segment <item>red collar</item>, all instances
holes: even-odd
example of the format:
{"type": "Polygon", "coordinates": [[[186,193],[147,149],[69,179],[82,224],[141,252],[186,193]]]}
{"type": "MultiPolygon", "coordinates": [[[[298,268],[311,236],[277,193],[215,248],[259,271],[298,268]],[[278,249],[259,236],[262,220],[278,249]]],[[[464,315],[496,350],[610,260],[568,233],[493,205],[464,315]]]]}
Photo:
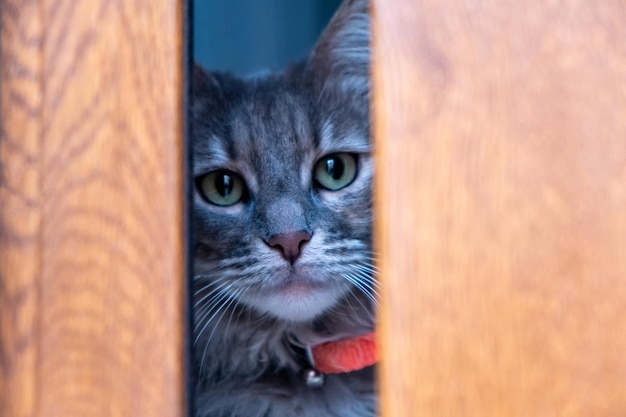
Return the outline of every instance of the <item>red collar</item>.
{"type": "Polygon", "coordinates": [[[316,370],[323,373],[340,373],[356,371],[374,364],[378,361],[378,357],[375,338],[375,333],[370,333],[355,338],[323,343],[312,347],[312,354],[316,370]]]}

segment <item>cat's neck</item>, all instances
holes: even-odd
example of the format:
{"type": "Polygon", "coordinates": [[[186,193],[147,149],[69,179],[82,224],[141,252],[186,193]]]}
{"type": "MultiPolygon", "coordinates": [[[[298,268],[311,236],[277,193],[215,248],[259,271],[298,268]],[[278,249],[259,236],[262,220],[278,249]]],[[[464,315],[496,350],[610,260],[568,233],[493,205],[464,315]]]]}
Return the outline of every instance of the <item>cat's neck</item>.
{"type": "MultiPolygon", "coordinates": [[[[312,346],[329,341],[343,339],[371,332],[374,326],[374,318],[366,300],[352,301],[347,297],[334,308],[310,322],[292,322],[276,319],[239,306],[231,306],[210,323],[212,330],[203,332],[205,337],[196,341],[195,345],[197,362],[202,375],[215,382],[228,379],[253,380],[268,372],[275,372],[281,369],[291,372],[300,372],[304,364],[300,355],[294,349],[294,345],[305,346],[312,346]]],[[[351,297],[359,297],[355,292],[351,297]]]]}

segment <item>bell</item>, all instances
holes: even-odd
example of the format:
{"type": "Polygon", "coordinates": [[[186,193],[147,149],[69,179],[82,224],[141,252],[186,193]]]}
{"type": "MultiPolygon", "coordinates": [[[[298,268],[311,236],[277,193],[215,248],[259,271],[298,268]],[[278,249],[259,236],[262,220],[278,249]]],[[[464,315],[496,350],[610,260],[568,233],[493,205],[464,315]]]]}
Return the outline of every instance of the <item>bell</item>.
{"type": "Polygon", "coordinates": [[[307,386],[313,388],[321,388],[324,384],[325,378],[324,374],[314,369],[306,369],[304,372],[304,379],[307,386]]]}

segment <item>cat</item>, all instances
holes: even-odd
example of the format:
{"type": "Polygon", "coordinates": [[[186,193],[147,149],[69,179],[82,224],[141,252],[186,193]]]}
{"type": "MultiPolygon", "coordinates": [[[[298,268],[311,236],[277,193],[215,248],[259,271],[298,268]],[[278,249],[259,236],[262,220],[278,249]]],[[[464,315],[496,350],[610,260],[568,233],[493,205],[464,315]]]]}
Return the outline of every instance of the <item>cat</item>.
{"type": "Polygon", "coordinates": [[[303,376],[309,365],[305,347],[373,332],[376,297],[375,268],[371,244],[372,226],[372,187],[373,165],[369,135],[370,59],[370,20],[367,0],[346,0],[339,8],[307,59],[278,73],[252,79],[242,79],[226,73],[209,73],[195,66],[192,85],[191,126],[193,152],[195,261],[193,282],[194,294],[194,347],[196,376],[195,409],[196,417],[324,417],[328,416],[357,417],[376,415],[377,405],[373,365],[353,372],[325,375],[308,385],[303,376]]]}

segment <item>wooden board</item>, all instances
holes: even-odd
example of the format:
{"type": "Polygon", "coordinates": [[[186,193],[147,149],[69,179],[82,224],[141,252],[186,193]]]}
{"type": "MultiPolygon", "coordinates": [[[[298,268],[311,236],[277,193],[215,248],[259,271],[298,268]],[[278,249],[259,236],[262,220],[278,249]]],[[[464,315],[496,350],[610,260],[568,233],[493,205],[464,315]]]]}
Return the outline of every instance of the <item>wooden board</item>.
{"type": "Polygon", "coordinates": [[[186,234],[184,202],[183,83],[183,0],[89,0],[4,0],[1,4],[1,90],[0,191],[1,222],[0,257],[0,415],[15,417],[182,416],[186,410],[185,378],[185,256],[186,234]]]}
{"type": "Polygon", "coordinates": [[[40,188],[41,172],[39,168],[43,123],[41,115],[43,98],[41,85],[42,73],[40,42],[42,35],[41,21],[37,2],[7,1],[0,2],[0,361],[0,415],[10,417],[35,417],[38,349],[37,317],[39,310],[39,293],[41,248],[38,236],[41,226],[41,201],[40,188]]]}
{"type": "Polygon", "coordinates": [[[383,417],[491,416],[623,416],[626,409],[626,29],[626,8],[622,1],[574,1],[374,0],[374,97],[377,170],[377,240],[384,286],[381,317],[383,417]]]}

